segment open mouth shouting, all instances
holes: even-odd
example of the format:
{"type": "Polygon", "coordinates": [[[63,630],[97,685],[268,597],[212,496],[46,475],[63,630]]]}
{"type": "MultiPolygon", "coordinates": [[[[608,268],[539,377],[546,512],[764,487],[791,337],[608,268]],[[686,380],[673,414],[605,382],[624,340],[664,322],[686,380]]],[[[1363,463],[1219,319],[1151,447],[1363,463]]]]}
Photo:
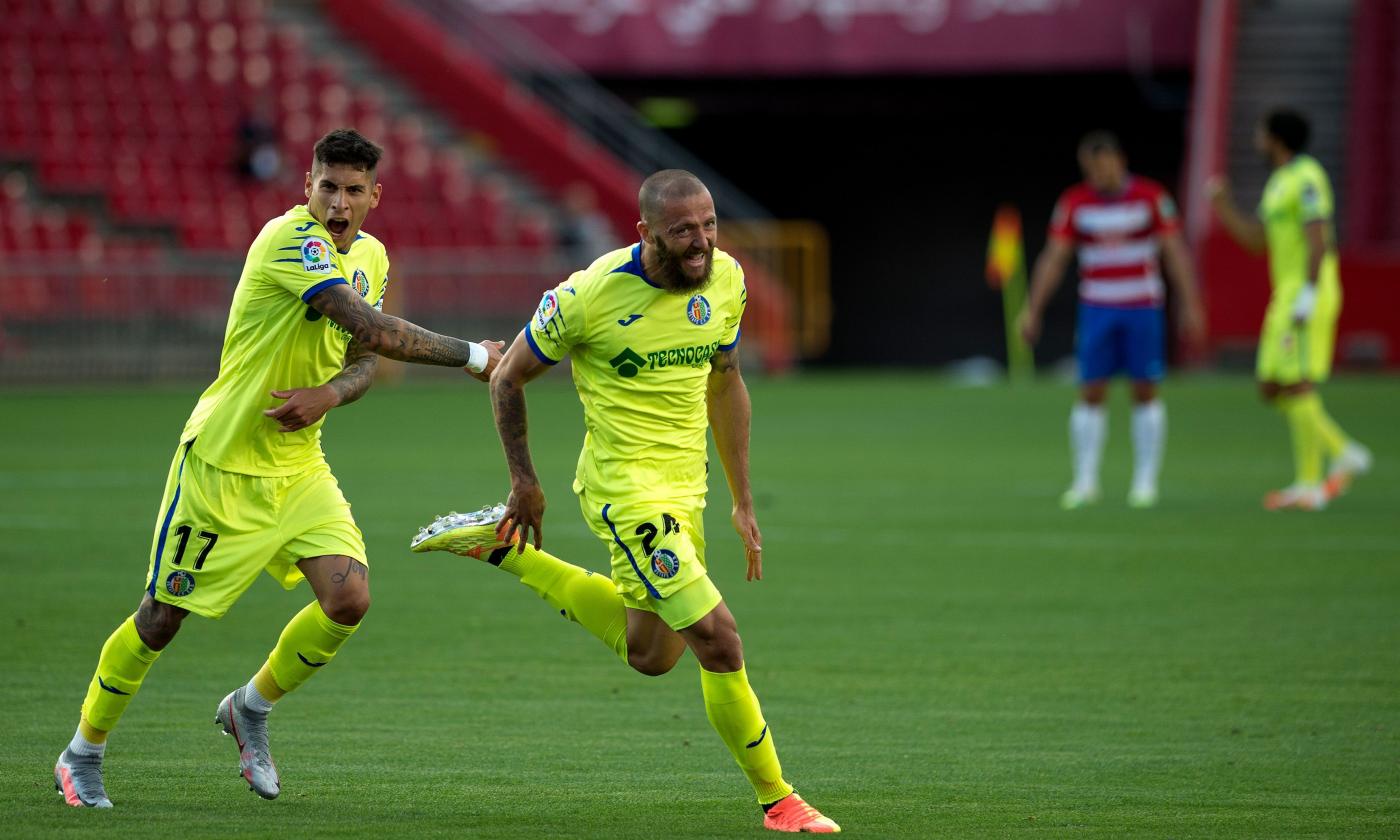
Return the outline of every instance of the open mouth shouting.
{"type": "Polygon", "coordinates": [[[709,257],[709,253],[702,249],[694,249],[686,253],[682,259],[682,263],[685,267],[688,273],[693,276],[706,274],[707,269],[707,265],[709,257]]]}
{"type": "Polygon", "coordinates": [[[350,226],[350,220],[346,218],[328,218],[325,224],[327,229],[335,239],[340,240],[346,233],[350,226]]]}

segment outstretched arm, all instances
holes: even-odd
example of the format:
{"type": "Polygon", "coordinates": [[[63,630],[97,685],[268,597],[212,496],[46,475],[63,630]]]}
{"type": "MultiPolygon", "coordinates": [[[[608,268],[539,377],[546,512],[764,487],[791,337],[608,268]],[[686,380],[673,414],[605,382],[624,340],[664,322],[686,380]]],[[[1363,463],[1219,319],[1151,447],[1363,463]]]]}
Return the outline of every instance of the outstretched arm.
{"type": "Polygon", "coordinates": [[[718,453],[725,472],[733,501],[732,522],[744,544],[747,564],[746,580],[762,579],[762,537],[756,521],[749,472],[749,453],[751,414],[750,396],[740,371],[739,353],[736,347],[729,350],[716,352],[711,360],[711,370],[707,382],[707,413],[718,453]]]}
{"type": "Polygon", "coordinates": [[[1037,259],[1032,272],[1031,283],[1027,303],[1018,319],[1018,329],[1024,339],[1030,344],[1035,344],[1040,336],[1044,311],[1062,280],[1073,252],[1072,243],[1068,240],[1052,236],[1037,259]]]}
{"type": "Polygon", "coordinates": [[[548,369],[529,347],[522,330],[492,376],[490,387],[496,426],[503,446],[511,478],[511,491],[498,533],[501,539],[519,544],[522,549],[529,542],[532,530],[534,535],[533,545],[538,549],[542,544],[542,519],[545,507],[545,500],[533,466],[528,443],[524,386],[548,369]]]}
{"type": "Polygon", "coordinates": [[[309,301],[311,306],[347,331],[360,346],[375,354],[402,361],[447,366],[465,367],[479,378],[486,379],[500,358],[499,343],[493,351],[489,344],[479,344],[435,333],[403,319],[382,313],[369,305],[346,284],[335,284],[317,293],[309,301]]]}
{"type": "Polygon", "coordinates": [[[1235,241],[1248,250],[1255,253],[1263,252],[1267,244],[1263,225],[1256,219],[1251,218],[1240,212],[1233,199],[1229,181],[1223,176],[1214,176],[1206,183],[1206,189],[1214,208],[1222,223],[1235,241]]]}
{"type": "Polygon", "coordinates": [[[325,385],[309,388],[298,388],[272,391],[270,396],[287,401],[280,406],[264,411],[264,415],[278,421],[280,432],[295,432],[314,424],[331,409],[357,400],[370,388],[376,372],[378,356],[352,340],[347,346],[344,368],[325,385]]]}

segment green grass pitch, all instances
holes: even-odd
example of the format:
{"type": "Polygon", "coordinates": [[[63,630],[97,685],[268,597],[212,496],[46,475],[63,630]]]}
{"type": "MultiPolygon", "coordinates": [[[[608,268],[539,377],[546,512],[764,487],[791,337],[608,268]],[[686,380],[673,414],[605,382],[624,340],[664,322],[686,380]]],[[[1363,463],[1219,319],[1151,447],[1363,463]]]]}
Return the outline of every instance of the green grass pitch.
{"type": "MultiPolygon", "coordinates": [[[[1324,391],[1335,417],[1376,451],[1379,469],[1323,515],[1266,514],[1258,499],[1290,476],[1285,424],[1257,402],[1246,379],[1183,379],[1167,383],[1170,435],[1160,509],[1128,510],[1129,435],[1124,403],[1114,404],[1102,505],[1069,515],[1055,506],[1067,478],[1067,386],[965,390],[928,376],[851,374],[754,381],[753,471],[765,544],[765,581],[746,585],[723,482],[716,473],[709,522],[711,572],[739,619],[750,669],[791,781],[855,837],[1400,837],[1400,390],[1393,379],[1340,379],[1324,391]]],[[[259,801],[236,776],[235,748],[212,724],[215,703],[259,666],[285,621],[311,597],[261,579],[224,621],[191,620],[155,667],[109,745],[106,782],[118,809],[103,813],[62,808],[49,769],[69,736],[102,640],[138,602],[164,472],[197,388],[8,392],[0,396],[0,697],[0,836],[759,838],[759,813],[744,780],[705,719],[693,658],[661,679],[636,675],[505,574],[461,557],[409,554],[406,541],[431,515],[500,500],[507,486],[482,386],[436,378],[415,385],[381,388],[331,417],[325,447],[370,544],[374,605],[364,627],[328,670],[282,703],[272,717],[272,741],[285,786],[278,802],[259,801]]],[[[585,529],[568,485],[582,432],[577,401],[562,375],[531,388],[531,436],[549,499],[546,546],[574,562],[604,570],[607,556],[585,529]]]]}

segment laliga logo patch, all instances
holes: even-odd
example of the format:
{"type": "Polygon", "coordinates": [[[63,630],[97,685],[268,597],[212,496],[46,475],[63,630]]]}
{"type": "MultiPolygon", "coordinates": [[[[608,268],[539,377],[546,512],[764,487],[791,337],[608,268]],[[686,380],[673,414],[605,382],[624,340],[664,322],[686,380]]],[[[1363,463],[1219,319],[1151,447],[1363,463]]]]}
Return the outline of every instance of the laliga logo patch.
{"type": "Polygon", "coordinates": [[[690,299],[687,304],[687,314],[689,319],[694,325],[701,326],[707,324],[711,317],[711,308],[706,298],[701,295],[697,294],[690,299]]]}
{"type": "Polygon", "coordinates": [[[165,588],[170,595],[177,597],[186,597],[195,590],[195,581],[193,575],[184,570],[175,570],[168,575],[165,582],[165,588]]]}
{"type": "Polygon", "coordinates": [[[360,295],[362,298],[366,298],[369,292],[369,283],[365,273],[362,269],[358,268],[354,272],[352,278],[352,287],[356,293],[360,295]]]}
{"type": "Polygon", "coordinates": [[[554,290],[549,290],[543,295],[536,314],[537,327],[542,331],[559,311],[559,302],[557,294],[554,290]]]}
{"type": "Polygon", "coordinates": [[[668,549],[660,548],[653,552],[651,559],[652,570],[657,577],[664,579],[669,579],[675,576],[679,570],[679,559],[677,555],[668,549]]]}
{"type": "Polygon", "coordinates": [[[309,273],[318,274],[330,273],[333,267],[331,260],[329,244],[320,238],[310,237],[304,241],[301,247],[301,252],[304,270],[309,273]]]}

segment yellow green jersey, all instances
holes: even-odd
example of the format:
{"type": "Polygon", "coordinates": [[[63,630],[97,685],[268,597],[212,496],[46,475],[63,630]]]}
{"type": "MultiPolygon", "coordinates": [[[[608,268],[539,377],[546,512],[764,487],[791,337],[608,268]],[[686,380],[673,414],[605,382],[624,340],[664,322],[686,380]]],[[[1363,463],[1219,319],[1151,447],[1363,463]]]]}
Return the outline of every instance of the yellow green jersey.
{"type": "Polygon", "coordinates": [[[1312,156],[1299,154],[1272,173],[1265,186],[1258,211],[1265,228],[1271,280],[1275,298],[1290,300],[1308,279],[1308,249],[1305,228],[1309,223],[1320,221],[1326,224],[1325,239],[1328,249],[1323,258],[1317,279],[1319,296],[1336,295],[1339,291],[1339,268],[1333,224],[1333,193],[1326,172],[1312,156]]]}
{"type": "Polygon", "coordinates": [[[203,461],[228,472],[265,476],[283,476],[298,473],[325,461],[320,444],[320,421],[300,431],[282,433],[277,422],[263,415],[263,411],[283,404],[270,391],[323,385],[342,369],[350,335],[307,303],[314,295],[335,284],[346,284],[377,308],[382,308],[390,264],[383,244],[362,232],[344,253],[336,248],[328,231],[301,205],[268,222],[251,245],[230,308],[218,376],[201,397],[185,426],[182,441],[196,440],[193,450],[203,461]]]}
{"type": "Polygon", "coordinates": [[[711,280],[702,290],[671,294],[648,278],[642,265],[640,244],[608,253],[546,294],[523,333],[538,359],[550,365],[572,355],[572,376],[584,409],[586,433],[573,488],[614,504],[627,499],[665,499],[704,495],[706,488],[707,379],[713,354],[736,347],[747,296],[742,269],[734,258],[717,249],[713,253],[711,280]]]}

